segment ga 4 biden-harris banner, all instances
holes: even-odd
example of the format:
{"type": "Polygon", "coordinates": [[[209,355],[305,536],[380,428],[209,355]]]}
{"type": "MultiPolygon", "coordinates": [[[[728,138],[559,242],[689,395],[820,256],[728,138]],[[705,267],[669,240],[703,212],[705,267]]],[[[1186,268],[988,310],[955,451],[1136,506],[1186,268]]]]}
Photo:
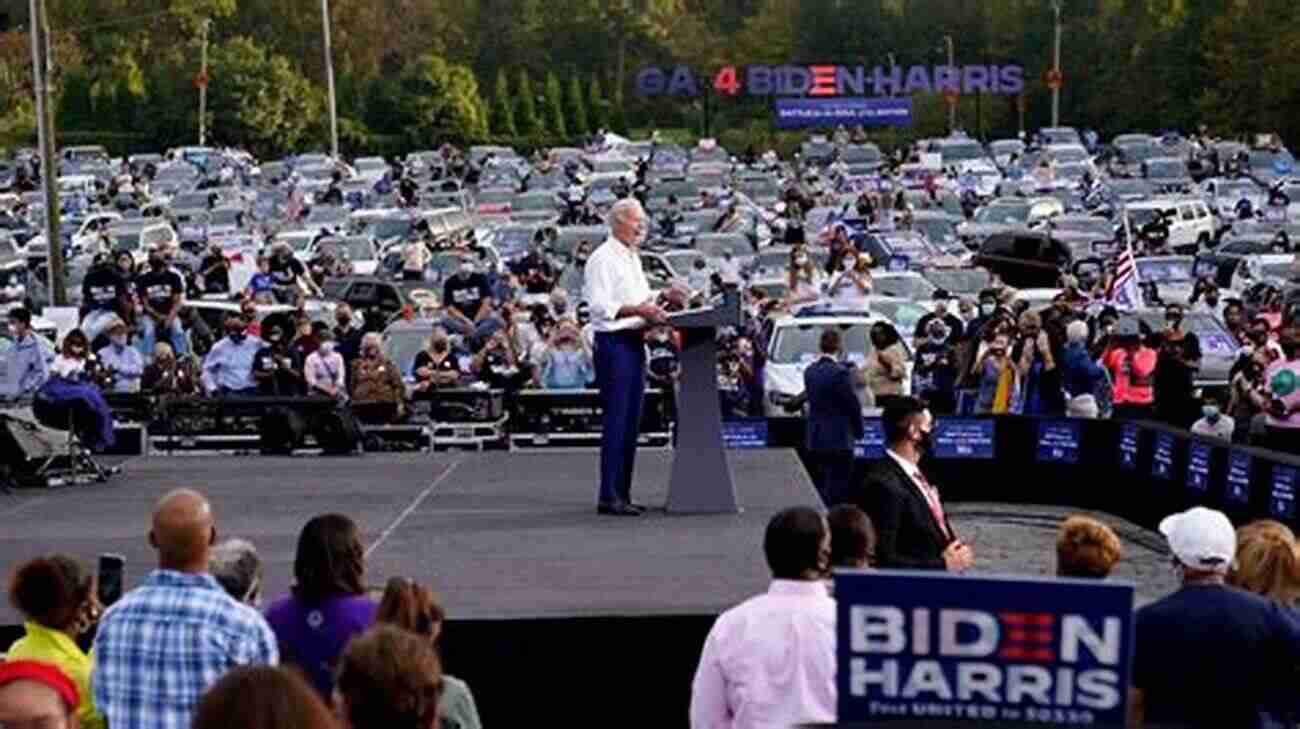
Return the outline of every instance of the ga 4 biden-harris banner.
{"type": "Polygon", "coordinates": [[[780,128],[831,127],[839,125],[886,126],[906,126],[912,124],[912,100],[908,98],[870,98],[848,97],[844,98],[778,98],[773,100],[775,125],[780,128]]]}
{"type": "Polygon", "coordinates": [[[834,587],[838,608],[838,722],[924,719],[1119,727],[1124,725],[1133,639],[1132,615],[1134,591],[1132,584],[1099,581],[951,576],[940,573],[837,570],[834,587]]]}

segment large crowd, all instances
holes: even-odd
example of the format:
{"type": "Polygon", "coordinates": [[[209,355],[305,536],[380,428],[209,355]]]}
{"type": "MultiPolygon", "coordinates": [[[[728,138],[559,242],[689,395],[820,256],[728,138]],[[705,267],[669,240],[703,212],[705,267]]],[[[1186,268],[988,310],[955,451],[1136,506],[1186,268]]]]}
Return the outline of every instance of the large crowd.
{"type": "MultiPolygon", "coordinates": [[[[776,329],[784,318],[821,317],[816,326],[866,330],[846,340],[845,355],[859,370],[865,409],[913,392],[938,412],[1151,418],[1242,442],[1295,451],[1300,418],[1293,382],[1298,371],[1294,265],[1260,269],[1257,263],[1291,253],[1290,155],[1274,138],[1256,149],[1208,135],[1121,135],[1103,146],[1092,132],[1050,128],[1032,138],[982,144],[962,135],[918,142],[884,155],[857,130],[840,129],[831,138],[813,137],[792,161],[751,149],[736,157],[708,142],[690,150],[656,139],[634,142],[600,132],[586,148],[542,150],[529,160],[506,148],[443,148],[390,161],[304,155],[262,163],[238,151],[195,147],[110,161],[100,149],[73,148],[59,162],[70,289],[79,305],[79,328],[59,327],[57,345],[33,332],[30,316],[49,303],[37,159],[20,152],[10,196],[0,195],[0,235],[12,238],[18,264],[9,267],[11,308],[7,396],[31,396],[48,374],[79,379],[109,392],[160,395],[318,395],[370,405],[377,420],[399,420],[444,389],[581,389],[593,386],[592,335],[582,274],[587,258],[607,233],[606,210],[619,197],[637,198],[652,220],[641,258],[656,287],[682,286],[706,297],[732,287],[743,295],[744,324],[720,331],[719,382],[727,417],[798,415],[767,374],[776,329]],[[1043,264],[989,253],[999,236],[1056,238],[1073,252],[1043,264]],[[1203,200],[1215,233],[1191,243],[1196,258],[1177,261],[1187,200],[1203,200]],[[375,281],[392,283],[392,298],[341,293],[375,281]],[[1188,177],[1169,181],[1155,175],[1171,159],[1188,177]],[[1037,266],[1038,287],[1025,288],[1024,267],[1037,266]],[[1124,274],[1124,259],[1148,278],[1124,274]]],[[[650,384],[672,391],[680,341],[669,326],[648,332],[650,384]]],[[[785,356],[807,363],[818,354],[809,346],[785,356]]]]}

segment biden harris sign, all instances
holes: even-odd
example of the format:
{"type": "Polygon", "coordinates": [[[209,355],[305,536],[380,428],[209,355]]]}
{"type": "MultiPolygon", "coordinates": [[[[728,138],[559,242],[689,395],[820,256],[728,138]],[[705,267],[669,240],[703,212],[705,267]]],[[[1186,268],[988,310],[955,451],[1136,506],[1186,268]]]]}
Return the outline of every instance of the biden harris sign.
{"type": "Polygon", "coordinates": [[[964,720],[1107,726],[1124,726],[1133,637],[1132,615],[1134,592],[1131,584],[1079,580],[976,577],[917,572],[836,571],[835,594],[838,605],[838,721],[865,722],[876,720],[964,720]]]}

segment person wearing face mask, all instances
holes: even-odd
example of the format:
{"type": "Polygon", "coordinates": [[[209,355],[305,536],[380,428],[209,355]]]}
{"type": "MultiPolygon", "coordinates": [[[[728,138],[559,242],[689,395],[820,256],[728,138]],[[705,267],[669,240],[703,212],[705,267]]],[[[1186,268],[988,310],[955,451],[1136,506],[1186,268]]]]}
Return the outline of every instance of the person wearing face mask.
{"type": "Polygon", "coordinates": [[[908,375],[906,366],[907,352],[897,331],[890,323],[880,321],[872,325],[869,334],[871,346],[863,365],[864,370],[875,400],[883,406],[891,399],[901,396],[908,375]]]}
{"type": "Polygon", "coordinates": [[[230,264],[219,244],[213,244],[199,263],[200,274],[202,281],[202,288],[205,293],[212,294],[225,294],[230,292],[230,264]]]}
{"type": "Polygon", "coordinates": [[[352,364],[359,357],[364,332],[355,325],[353,309],[346,303],[340,303],[335,310],[334,318],[336,325],[333,330],[336,351],[343,357],[346,366],[350,373],[352,364]]]}
{"type": "Polygon", "coordinates": [[[1147,346],[1140,334],[1139,324],[1133,319],[1125,319],[1117,323],[1114,334],[1115,346],[1104,355],[1102,363],[1110,373],[1113,386],[1114,417],[1118,419],[1140,420],[1151,418],[1155,398],[1154,383],[1158,359],[1157,351],[1147,346]]]}
{"type": "Polygon", "coordinates": [[[713,282],[713,273],[709,270],[707,261],[702,256],[693,262],[691,271],[687,274],[687,282],[689,286],[693,291],[700,292],[707,294],[711,291],[713,282]]]}
{"type": "Polygon", "coordinates": [[[494,315],[495,303],[490,285],[485,275],[477,271],[473,258],[467,255],[462,258],[456,273],[448,278],[444,286],[443,302],[445,317],[443,323],[446,327],[476,341],[481,341],[498,328],[499,322],[494,315]]]}
{"type": "Polygon", "coordinates": [[[965,324],[962,319],[950,312],[951,296],[945,289],[937,289],[932,296],[933,310],[918,319],[913,335],[915,340],[919,341],[924,339],[929,326],[932,321],[939,320],[943,322],[948,333],[948,342],[955,345],[963,336],[965,324]]]}
{"type": "Polygon", "coordinates": [[[127,328],[125,322],[115,318],[110,320],[106,329],[110,343],[97,352],[100,364],[106,372],[109,392],[118,393],[138,393],[141,388],[141,380],[144,370],[144,361],[138,350],[128,346],[127,328]]]}
{"type": "Polygon", "coordinates": [[[196,370],[193,358],[188,357],[182,360],[176,358],[170,346],[165,343],[159,343],[155,348],[153,360],[145,369],[141,381],[141,390],[148,394],[158,396],[188,397],[198,394],[200,386],[200,378],[196,370]]]}
{"type": "Polygon", "coordinates": [[[841,362],[842,344],[840,331],[829,326],[821,334],[819,344],[820,357],[805,370],[803,381],[808,413],[806,423],[805,444],[816,487],[825,505],[830,508],[851,498],[855,442],[863,437],[865,430],[862,414],[862,404],[852,385],[850,370],[841,362]]]}
{"type": "Polygon", "coordinates": [[[8,311],[8,331],[14,342],[7,352],[7,368],[16,384],[15,390],[4,394],[17,398],[24,399],[32,396],[45,382],[49,375],[49,369],[39,341],[31,329],[31,314],[26,308],[18,307],[8,311]]]}
{"type": "Polygon", "coordinates": [[[959,539],[945,514],[938,489],[926,478],[919,466],[920,459],[931,447],[933,417],[921,401],[911,397],[897,398],[885,407],[882,422],[887,447],[886,456],[872,465],[867,472],[864,485],[855,494],[854,503],[868,514],[877,531],[876,564],[883,568],[928,569],[962,572],[973,566],[974,558],[971,548],[959,539]]]}
{"type": "Polygon", "coordinates": [[[267,344],[256,353],[253,375],[257,383],[259,394],[266,396],[302,396],[305,392],[305,382],[301,373],[302,367],[302,360],[298,358],[290,347],[285,331],[281,325],[272,325],[265,328],[263,340],[267,344]]]}
{"type": "Polygon", "coordinates": [[[346,374],[345,376],[346,365],[342,356],[337,350],[333,334],[327,330],[320,335],[320,344],[317,350],[307,357],[304,364],[304,375],[309,395],[322,395],[339,400],[347,399],[346,374]]]}
{"type": "Polygon", "coordinates": [[[964,329],[965,337],[968,341],[977,342],[982,340],[984,336],[984,330],[988,323],[994,320],[997,313],[999,303],[997,291],[991,289],[984,289],[979,294],[977,307],[975,316],[964,329]]]}
{"type": "Polygon", "coordinates": [[[788,273],[788,307],[793,313],[805,306],[815,303],[821,298],[827,277],[816,267],[804,246],[794,246],[791,251],[788,273]]]}
{"type": "Polygon", "coordinates": [[[1191,430],[1194,433],[1227,441],[1232,441],[1235,430],[1235,422],[1233,418],[1223,412],[1223,405],[1220,397],[1216,396],[1206,395],[1202,402],[1202,417],[1193,424],[1191,430]]]}
{"type": "Polygon", "coordinates": [[[274,295],[282,303],[291,303],[296,300],[298,294],[304,291],[320,295],[320,290],[307,274],[307,270],[303,263],[296,258],[290,245],[286,241],[273,244],[266,272],[272,278],[274,295]]]}
{"type": "Polygon", "coordinates": [[[555,327],[548,347],[543,357],[539,378],[541,387],[545,389],[586,389],[594,379],[594,368],[591,354],[581,333],[575,323],[565,321],[555,327]]]}
{"type": "Polygon", "coordinates": [[[865,311],[869,309],[868,298],[872,291],[873,285],[870,269],[872,261],[868,254],[852,250],[842,257],[840,272],[830,277],[827,293],[830,299],[836,304],[837,308],[843,308],[854,311],[865,311]]]}
{"type": "Polygon", "coordinates": [[[1200,354],[1199,343],[1194,334],[1181,331],[1181,307],[1171,306],[1166,310],[1169,326],[1162,335],[1154,379],[1155,411],[1156,419],[1179,428],[1188,428],[1199,416],[1199,403],[1195,395],[1195,376],[1199,366],[1200,354]]]}
{"type": "Polygon", "coordinates": [[[1198,284],[1193,294],[1191,301],[1195,311],[1201,311],[1209,313],[1219,319],[1223,319],[1223,305],[1218,287],[1208,280],[1201,280],[1198,284]]]}
{"type": "Polygon", "coordinates": [[[149,253],[149,269],[136,278],[136,288],[143,312],[139,320],[140,327],[136,345],[144,359],[151,357],[160,330],[179,357],[189,354],[189,341],[182,327],[178,316],[186,286],[181,275],[167,267],[166,259],[162,251],[154,250],[149,253]]]}
{"type": "Polygon", "coordinates": [[[382,335],[372,332],[362,338],[359,358],[351,365],[351,389],[354,411],[363,422],[397,422],[405,417],[405,388],[399,368],[382,353],[382,335]]]}
{"type": "Polygon", "coordinates": [[[972,373],[978,384],[978,392],[975,410],[976,414],[1003,414],[1019,412],[1021,391],[1019,370],[1010,354],[1009,347],[1009,337],[1005,334],[998,334],[990,330],[986,348],[976,363],[972,373]]]}
{"type": "Polygon", "coordinates": [[[432,399],[436,390],[446,388],[455,388],[460,386],[462,377],[458,362],[458,356],[453,352],[447,331],[441,327],[434,327],[424,349],[417,353],[412,366],[412,370],[416,383],[414,387],[414,398],[419,399],[432,399]]]}
{"type": "Polygon", "coordinates": [[[1278,339],[1284,354],[1272,362],[1263,373],[1261,398],[1265,415],[1265,429],[1264,447],[1284,453],[1300,454],[1300,326],[1294,325],[1283,330],[1278,339]]]}
{"type": "Polygon", "coordinates": [[[954,413],[956,406],[955,391],[958,372],[957,357],[951,334],[943,319],[932,318],[920,337],[915,340],[916,349],[912,380],[912,393],[926,403],[934,413],[942,415],[954,413]]]}
{"type": "Polygon", "coordinates": [[[226,336],[214,344],[203,363],[201,380],[206,392],[213,395],[228,396],[245,396],[257,394],[257,384],[253,377],[253,369],[257,353],[264,347],[264,341],[247,336],[246,322],[237,314],[229,314],[225,320],[224,329],[226,336]]]}

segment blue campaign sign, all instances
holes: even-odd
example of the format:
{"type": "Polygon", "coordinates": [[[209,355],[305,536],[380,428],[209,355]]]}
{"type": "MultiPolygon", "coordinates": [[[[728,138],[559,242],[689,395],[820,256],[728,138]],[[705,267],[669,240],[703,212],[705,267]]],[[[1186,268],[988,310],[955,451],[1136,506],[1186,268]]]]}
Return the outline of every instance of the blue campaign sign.
{"type": "Polygon", "coordinates": [[[724,446],[728,449],[750,449],[767,447],[768,437],[768,427],[766,418],[748,418],[728,421],[724,420],[722,424],[722,431],[724,446]]]}
{"type": "Polygon", "coordinates": [[[1272,475],[1270,494],[1270,511],[1277,519],[1288,520],[1295,514],[1295,505],[1298,470],[1293,467],[1274,465],[1272,475]]]}
{"type": "Polygon", "coordinates": [[[991,419],[939,418],[933,426],[933,456],[937,458],[956,459],[993,459],[994,453],[995,421],[991,419]]]}
{"type": "Polygon", "coordinates": [[[778,98],[773,101],[776,126],[783,129],[807,127],[824,127],[840,125],[887,126],[909,126],[912,122],[912,102],[910,97],[890,98],[868,98],[846,97],[842,98],[778,98]]]}
{"type": "Polygon", "coordinates": [[[1246,453],[1233,450],[1229,455],[1225,481],[1226,485],[1225,498],[1231,502],[1245,504],[1249,502],[1252,465],[1252,456],[1246,453]]]}
{"type": "Polygon", "coordinates": [[[1044,420],[1039,422],[1038,437],[1037,460],[1044,463],[1059,463],[1076,464],[1079,460],[1082,428],[1078,421],[1064,420],[1044,420]]]}
{"type": "Polygon", "coordinates": [[[1214,449],[1212,445],[1197,441],[1191,441],[1189,444],[1187,470],[1187,484],[1190,489],[1203,492],[1208,491],[1211,460],[1214,449]]]}
{"type": "Polygon", "coordinates": [[[1173,456],[1175,439],[1172,434],[1161,432],[1156,434],[1155,439],[1151,469],[1154,476],[1168,480],[1173,478],[1173,456]]]}
{"type": "Polygon", "coordinates": [[[1108,581],[957,576],[927,572],[852,571],[836,571],[838,721],[843,722],[945,718],[1062,724],[1124,726],[1133,640],[1133,585],[1108,581]]]}
{"type": "Polygon", "coordinates": [[[866,419],[864,423],[864,437],[855,443],[854,454],[856,459],[877,459],[885,457],[886,446],[882,422],[878,419],[866,419]]]}
{"type": "Polygon", "coordinates": [[[1126,424],[1121,427],[1118,448],[1120,466],[1134,471],[1137,467],[1140,433],[1138,425],[1126,424]]]}

